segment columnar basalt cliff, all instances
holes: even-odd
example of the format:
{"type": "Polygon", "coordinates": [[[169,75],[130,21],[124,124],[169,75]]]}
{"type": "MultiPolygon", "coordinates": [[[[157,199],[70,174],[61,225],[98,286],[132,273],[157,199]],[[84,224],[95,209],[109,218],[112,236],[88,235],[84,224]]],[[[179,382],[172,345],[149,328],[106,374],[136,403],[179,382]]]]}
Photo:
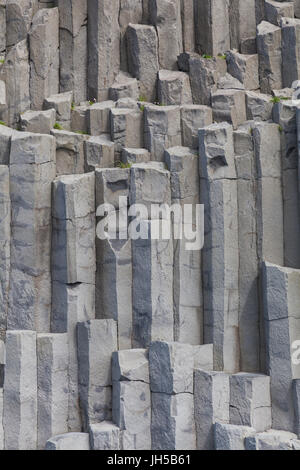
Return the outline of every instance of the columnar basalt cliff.
{"type": "MultiPolygon", "coordinates": [[[[0,449],[99,450],[229,450],[300,449],[300,213],[299,194],[300,114],[300,1],[251,0],[0,0],[0,439],[0,449]],[[99,238],[96,234],[102,203],[122,214],[121,200],[128,207],[134,204],[204,204],[204,249],[188,252],[180,239],[99,238]]],[[[141,216],[140,227],[151,236],[155,216],[141,216]]],[[[129,227],[119,225],[119,235],[129,227]]]]}

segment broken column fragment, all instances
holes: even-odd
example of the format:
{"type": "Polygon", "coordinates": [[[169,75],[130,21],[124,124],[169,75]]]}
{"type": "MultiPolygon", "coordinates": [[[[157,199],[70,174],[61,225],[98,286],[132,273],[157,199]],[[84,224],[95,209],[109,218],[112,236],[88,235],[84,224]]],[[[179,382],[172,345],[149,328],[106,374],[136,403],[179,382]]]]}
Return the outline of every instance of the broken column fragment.
{"type": "Polygon", "coordinates": [[[177,105],[192,104],[192,97],[189,77],[187,73],[182,72],[165,70],[160,70],[158,74],[158,102],[166,106],[169,105],[177,105]]]}
{"type": "Polygon", "coordinates": [[[71,112],[73,96],[73,91],[69,92],[61,93],[49,96],[44,100],[43,106],[45,110],[55,109],[56,113],[56,120],[57,124],[66,130],[70,130],[71,124],[71,112]]]}
{"type": "Polygon", "coordinates": [[[120,450],[120,431],[118,427],[112,423],[107,421],[103,421],[102,423],[96,424],[92,424],[90,427],[90,441],[92,450],[102,451],[120,450]]]}
{"type": "Polygon", "coordinates": [[[84,173],[85,166],[84,145],[87,141],[89,137],[88,135],[71,132],[63,130],[52,129],[51,133],[56,139],[56,176],[67,175],[75,175],[84,173]]]}

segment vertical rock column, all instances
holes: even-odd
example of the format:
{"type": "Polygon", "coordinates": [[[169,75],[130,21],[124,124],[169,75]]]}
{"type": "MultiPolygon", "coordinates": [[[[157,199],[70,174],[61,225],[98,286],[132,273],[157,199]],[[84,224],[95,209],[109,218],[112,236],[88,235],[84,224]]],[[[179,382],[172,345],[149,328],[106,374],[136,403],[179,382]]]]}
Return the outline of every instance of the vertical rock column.
{"type": "Polygon", "coordinates": [[[270,377],[260,374],[239,373],[230,377],[230,423],[234,425],[247,426],[254,428],[258,432],[268,431],[272,426],[271,406],[270,385],[270,377]]]}
{"type": "Polygon", "coordinates": [[[0,3],[0,26],[1,30],[0,35],[0,52],[4,52],[6,48],[6,2],[7,4],[6,0],[1,0],[0,3]]]}
{"type": "Polygon", "coordinates": [[[239,248],[239,330],[241,361],[241,370],[251,372],[258,372],[260,369],[260,359],[259,342],[260,338],[259,327],[260,318],[259,299],[259,275],[257,245],[257,223],[256,200],[256,167],[254,155],[254,146],[252,133],[249,126],[245,126],[234,132],[235,161],[237,176],[238,204],[239,248]]]}
{"type": "Polygon", "coordinates": [[[251,54],[256,52],[256,27],[255,4],[255,0],[249,0],[246,2],[242,0],[229,0],[230,40],[230,48],[240,50],[241,53],[251,54]]]}
{"type": "Polygon", "coordinates": [[[147,351],[142,349],[113,352],[112,361],[113,395],[113,421],[120,429],[120,450],[151,450],[151,397],[149,381],[149,364],[147,351]]]}
{"type": "Polygon", "coordinates": [[[281,173],[281,149],[280,132],[277,124],[269,123],[258,123],[253,130],[255,156],[257,168],[258,181],[257,186],[257,217],[258,251],[259,261],[265,260],[280,265],[284,264],[283,212],[282,182],[281,173]]]}
{"type": "Polygon", "coordinates": [[[0,77],[5,83],[6,87],[6,101],[7,105],[1,115],[6,124],[13,126],[19,121],[19,114],[30,109],[30,103],[29,80],[30,72],[28,47],[27,40],[23,40],[10,49],[7,55],[4,63],[1,68],[0,77]],[[18,79],[22,76],[22,80],[18,79]]]}
{"type": "Polygon", "coordinates": [[[157,74],[159,70],[158,53],[158,40],[156,31],[153,26],[134,24],[136,25],[130,24],[127,30],[127,43],[128,65],[128,69],[132,76],[139,80],[141,95],[145,100],[152,102],[156,101],[156,90],[157,74]]]}
{"type": "Polygon", "coordinates": [[[152,449],[157,450],[196,450],[196,434],[194,412],[193,378],[194,360],[193,347],[186,344],[159,342],[158,341],[151,344],[149,351],[150,379],[150,384],[152,395],[152,422],[151,426],[152,436],[152,449]]]}
{"type": "MultiPolygon", "coordinates": [[[[260,268],[262,261],[267,261],[278,264],[282,266],[284,263],[284,223],[283,208],[281,152],[280,132],[277,124],[269,123],[259,123],[253,128],[254,147],[257,175],[256,207],[257,213],[257,249],[259,264],[260,268]]],[[[265,344],[264,321],[261,317],[260,326],[260,357],[262,370],[265,370],[265,344]]]]}
{"type": "Polygon", "coordinates": [[[0,293],[0,340],[4,340],[7,323],[8,297],[9,289],[10,261],[10,235],[11,213],[9,174],[9,170],[8,166],[0,165],[0,218],[1,222],[0,229],[0,293]]]}
{"type": "Polygon", "coordinates": [[[68,389],[67,385],[68,381],[68,339],[67,334],[37,334],[37,373],[38,395],[38,448],[43,449],[48,439],[54,436],[66,433],[68,430],[68,389]]]}
{"type": "Polygon", "coordinates": [[[230,397],[230,393],[229,376],[222,372],[209,372],[197,368],[194,373],[194,395],[195,417],[197,441],[197,450],[214,450],[214,425],[216,422],[228,425],[230,417],[229,409],[230,397]]]}
{"type": "Polygon", "coordinates": [[[127,49],[126,31],[129,24],[138,24],[143,23],[143,0],[120,0],[119,24],[120,26],[120,48],[121,68],[124,72],[128,70],[127,49]]]}
{"type": "Polygon", "coordinates": [[[4,436],[3,419],[3,388],[1,388],[0,391],[0,450],[4,450],[4,436]]]}
{"type": "Polygon", "coordinates": [[[95,317],[95,210],[94,173],[82,175],[76,175],[63,176],[56,179],[53,186],[53,202],[52,213],[53,219],[52,252],[53,303],[52,312],[52,333],[68,333],[69,353],[69,376],[68,381],[69,395],[68,427],[70,432],[77,432],[81,430],[81,422],[79,406],[77,357],[76,324],[95,317]]]}
{"type": "Polygon", "coordinates": [[[271,94],[273,89],[282,89],[282,50],[281,43],[282,39],[281,28],[265,21],[262,21],[257,28],[257,50],[259,58],[259,67],[260,87],[262,93],[271,94]]]}
{"type": "MultiPolygon", "coordinates": [[[[187,240],[184,235],[182,239],[174,240],[174,281],[173,288],[175,337],[175,341],[197,345],[202,344],[203,340],[203,303],[201,269],[201,253],[200,249],[189,251],[186,247],[187,240]]],[[[196,205],[200,203],[199,158],[197,152],[184,147],[175,147],[167,150],[165,154],[166,163],[171,175],[171,188],[172,204],[178,204],[182,210],[183,220],[178,223],[176,228],[180,230],[179,223],[184,233],[185,228],[184,217],[185,205],[192,205],[193,217],[190,227],[188,223],[186,229],[201,230],[203,227],[196,227],[196,216],[195,218],[196,205]]]]}
{"type": "Polygon", "coordinates": [[[299,294],[300,290],[300,271],[282,267],[268,263],[263,264],[263,282],[264,314],[266,337],[266,357],[267,371],[271,378],[272,420],[272,428],[275,429],[293,432],[298,432],[294,405],[293,384],[293,379],[300,379],[300,366],[295,363],[292,359],[293,350],[292,347],[294,341],[298,341],[300,336],[300,319],[299,308],[300,298],[299,294]]]}
{"type": "Polygon", "coordinates": [[[198,53],[215,56],[220,53],[223,53],[230,49],[230,39],[229,16],[229,4],[228,0],[218,1],[220,0],[196,0],[195,6],[196,10],[196,42],[198,53]]]}
{"type": "Polygon", "coordinates": [[[177,70],[177,58],[180,53],[183,52],[182,27],[181,16],[181,4],[180,0],[150,0],[149,3],[150,21],[156,28],[158,37],[159,55],[159,64],[161,69],[172,70],[177,70]]]}
{"type": "Polygon", "coordinates": [[[300,248],[299,244],[300,232],[300,213],[298,184],[298,160],[297,137],[297,107],[292,101],[283,101],[274,105],[273,112],[273,120],[279,125],[281,141],[281,156],[282,178],[283,210],[284,252],[284,266],[294,268],[300,268],[300,248]]]}
{"type": "MultiPolygon", "coordinates": [[[[173,293],[173,244],[172,235],[163,238],[155,234],[157,226],[161,221],[159,215],[151,213],[151,204],[165,204],[170,205],[171,198],[170,191],[170,176],[168,171],[161,169],[151,168],[151,164],[135,165],[131,170],[130,195],[129,201],[131,205],[143,205],[141,213],[135,215],[140,219],[130,222],[140,227],[136,230],[141,233],[142,237],[132,237],[133,287],[132,291],[133,299],[133,346],[145,348],[149,346],[151,342],[156,340],[173,341],[174,336],[173,293]]],[[[162,218],[167,217],[162,214],[162,218]]]]}
{"type": "Polygon", "coordinates": [[[183,50],[186,52],[195,52],[195,29],[194,0],[181,0],[181,14],[182,24],[183,46],[183,50]]]}
{"type": "Polygon", "coordinates": [[[291,87],[293,82],[300,79],[300,48],[299,44],[300,38],[300,19],[288,18],[282,18],[281,21],[282,43],[282,61],[283,87],[291,87]]]}
{"type": "Polygon", "coordinates": [[[129,191],[129,183],[130,169],[97,169],[95,174],[96,194],[96,202],[97,208],[103,204],[110,204],[110,210],[108,210],[108,220],[112,221],[114,216],[119,217],[121,212],[125,210],[125,220],[124,225],[120,217],[121,224],[117,229],[115,234],[111,232],[109,227],[107,227],[109,238],[104,240],[97,237],[96,242],[96,260],[97,264],[96,281],[96,316],[100,319],[113,319],[118,322],[118,349],[130,349],[132,346],[132,263],[131,240],[127,238],[128,225],[127,220],[127,210],[129,191]],[[125,207],[121,208],[119,198],[123,197],[125,201],[125,207]]]}
{"type": "Polygon", "coordinates": [[[115,78],[119,71],[120,65],[120,43],[119,14],[119,0],[113,2],[110,0],[89,0],[88,3],[88,99],[93,100],[102,101],[108,98],[109,87],[113,84],[115,78]]]}
{"type": "Polygon", "coordinates": [[[112,353],[117,350],[117,323],[113,320],[90,320],[92,321],[77,324],[78,360],[78,373],[80,404],[82,410],[84,430],[88,433],[90,425],[106,421],[111,421],[112,415],[112,378],[111,361],[112,353]]]}
{"type": "Polygon", "coordinates": [[[202,271],[203,279],[204,309],[204,343],[214,343],[214,366],[216,370],[224,370],[228,372],[238,372],[240,364],[239,335],[239,294],[238,290],[239,278],[238,223],[237,188],[236,172],[234,158],[233,133],[232,126],[225,123],[215,124],[199,130],[200,174],[200,201],[205,207],[205,241],[202,253],[203,265],[202,271]]]}
{"type": "Polygon", "coordinates": [[[73,91],[74,102],[77,104],[87,99],[87,7],[87,0],[58,0],[59,11],[60,61],[60,92],[73,91]]]}
{"type": "Polygon", "coordinates": [[[6,365],[4,389],[4,410],[3,421],[5,433],[5,450],[35,450],[37,446],[37,367],[36,344],[36,333],[32,331],[8,331],[6,337],[6,365]]]}
{"type": "Polygon", "coordinates": [[[55,139],[47,135],[23,133],[15,133],[12,138],[10,160],[10,184],[12,216],[11,221],[11,271],[9,295],[8,324],[8,329],[31,330],[41,332],[49,332],[50,328],[51,298],[51,269],[50,265],[51,247],[51,186],[55,176],[55,139]]]}
{"type": "Polygon", "coordinates": [[[59,92],[59,15],[58,8],[40,9],[35,16],[29,34],[30,68],[30,84],[31,106],[33,110],[42,110],[44,99],[59,92]]]}

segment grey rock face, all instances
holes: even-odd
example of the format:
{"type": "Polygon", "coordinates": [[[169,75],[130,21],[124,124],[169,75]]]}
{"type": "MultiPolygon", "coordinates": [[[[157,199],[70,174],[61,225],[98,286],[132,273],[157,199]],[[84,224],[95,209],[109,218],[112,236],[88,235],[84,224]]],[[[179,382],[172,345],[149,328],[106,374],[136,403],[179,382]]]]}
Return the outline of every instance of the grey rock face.
{"type": "Polygon", "coordinates": [[[300,227],[299,194],[300,116],[299,41],[300,1],[259,0],[0,0],[0,449],[95,450],[121,451],[148,450],[300,450],[300,313],[300,227]]]}

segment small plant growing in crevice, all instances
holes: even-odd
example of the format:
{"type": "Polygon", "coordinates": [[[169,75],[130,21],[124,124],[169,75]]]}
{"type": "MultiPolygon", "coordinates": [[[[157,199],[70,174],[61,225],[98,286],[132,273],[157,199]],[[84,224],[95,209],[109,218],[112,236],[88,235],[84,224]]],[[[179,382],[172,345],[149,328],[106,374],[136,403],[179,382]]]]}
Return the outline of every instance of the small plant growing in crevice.
{"type": "Polygon", "coordinates": [[[138,101],[142,102],[146,102],[147,100],[145,96],[141,95],[140,95],[138,99],[138,101]]]}
{"type": "Polygon", "coordinates": [[[96,98],[95,98],[91,100],[89,100],[89,105],[91,106],[97,102],[96,98]]]}
{"type": "Polygon", "coordinates": [[[280,96],[275,96],[271,98],[270,102],[275,103],[273,104],[280,103],[282,101],[287,101],[291,99],[292,98],[280,96]]]}
{"type": "Polygon", "coordinates": [[[208,54],[204,54],[203,53],[202,58],[207,59],[213,59],[213,56],[208,54]]]}
{"type": "Polygon", "coordinates": [[[220,53],[219,52],[218,57],[224,60],[228,59],[227,58],[226,54],[222,54],[220,53]]]}
{"type": "Polygon", "coordinates": [[[81,135],[87,135],[89,134],[85,131],[82,131],[78,130],[74,132],[81,135]]]}
{"type": "Polygon", "coordinates": [[[8,127],[7,125],[4,121],[0,120],[0,125],[8,127]]]}
{"type": "Polygon", "coordinates": [[[63,128],[60,124],[56,122],[54,125],[54,129],[59,130],[63,130],[63,128]]]}
{"type": "Polygon", "coordinates": [[[74,100],[71,104],[71,110],[75,110],[75,103],[74,100]]]}
{"type": "Polygon", "coordinates": [[[130,163],[123,163],[122,161],[119,161],[115,162],[115,167],[117,168],[126,169],[131,168],[132,164],[130,163]]]}
{"type": "Polygon", "coordinates": [[[283,132],[283,128],[280,124],[278,127],[280,133],[282,133],[283,132]]]}
{"type": "Polygon", "coordinates": [[[281,101],[280,97],[276,96],[272,97],[274,98],[271,98],[270,102],[272,102],[274,104],[279,103],[281,101]]]}

